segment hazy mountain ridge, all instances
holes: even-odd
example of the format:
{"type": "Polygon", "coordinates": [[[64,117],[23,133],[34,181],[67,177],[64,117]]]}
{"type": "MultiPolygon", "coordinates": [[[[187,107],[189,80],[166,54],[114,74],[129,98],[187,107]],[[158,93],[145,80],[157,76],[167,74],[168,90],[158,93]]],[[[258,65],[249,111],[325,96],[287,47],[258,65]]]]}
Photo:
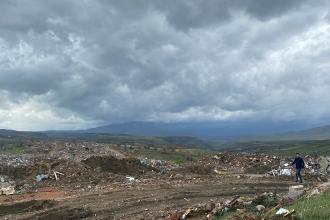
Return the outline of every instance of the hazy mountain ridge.
{"type": "Polygon", "coordinates": [[[330,139],[330,125],[312,128],[299,131],[279,132],[274,131],[272,134],[271,131],[267,134],[261,132],[262,128],[251,127],[250,131],[246,132],[248,125],[242,126],[241,128],[233,126],[226,126],[226,124],[212,123],[162,123],[140,122],[128,122],[130,123],[114,124],[84,130],[66,131],[41,131],[37,132],[0,129],[0,137],[4,138],[13,137],[18,137],[22,138],[26,137],[35,138],[50,138],[73,137],[93,136],[93,134],[106,134],[107,136],[112,135],[144,136],[167,137],[189,137],[200,138],[205,140],[222,141],[296,141],[319,140],[326,140],[330,139]]]}
{"type": "Polygon", "coordinates": [[[114,124],[88,129],[79,132],[96,133],[102,133],[125,134],[133,135],[156,136],[191,136],[205,139],[222,140],[234,140],[243,137],[255,137],[259,136],[261,137],[272,134],[279,134],[283,132],[287,132],[299,130],[300,127],[305,128],[305,125],[291,123],[289,124],[284,124],[274,123],[269,126],[269,123],[259,122],[234,123],[216,122],[184,122],[178,123],[150,122],[127,122],[129,123],[114,124]]]}
{"type": "Polygon", "coordinates": [[[330,126],[320,126],[322,127],[317,127],[299,131],[289,132],[271,135],[270,135],[251,137],[246,138],[246,140],[253,140],[268,141],[266,140],[275,141],[299,141],[320,140],[329,140],[330,138],[330,126]]]}

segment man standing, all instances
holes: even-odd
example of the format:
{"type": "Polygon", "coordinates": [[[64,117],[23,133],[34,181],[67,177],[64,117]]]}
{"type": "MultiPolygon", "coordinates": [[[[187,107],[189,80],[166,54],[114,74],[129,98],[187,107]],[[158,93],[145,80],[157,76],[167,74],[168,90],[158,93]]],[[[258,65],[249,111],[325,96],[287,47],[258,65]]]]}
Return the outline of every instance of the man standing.
{"type": "Polygon", "coordinates": [[[296,181],[297,183],[299,178],[299,182],[302,183],[301,171],[305,166],[304,160],[300,157],[299,153],[297,153],[296,156],[295,160],[293,161],[291,165],[294,165],[295,163],[296,169],[296,181]]]}

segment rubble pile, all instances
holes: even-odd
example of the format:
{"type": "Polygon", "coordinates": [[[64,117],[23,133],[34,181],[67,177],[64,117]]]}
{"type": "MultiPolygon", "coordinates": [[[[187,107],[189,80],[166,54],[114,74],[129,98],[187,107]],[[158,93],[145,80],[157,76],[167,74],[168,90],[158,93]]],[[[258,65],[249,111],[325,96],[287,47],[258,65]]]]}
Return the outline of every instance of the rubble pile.
{"type": "Polygon", "coordinates": [[[120,177],[112,172],[113,176],[108,173],[116,169],[108,170],[107,174],[101,167],[94,166],[90,166],[82,161],[88,161],[90,157],[111,157],[121,159],[124,161],[126,157],[123,153],[112,148],[112,144],[107,144],[91,142],[81,142],[75,141],[71,142],[59,141],[37,141],[28,141],[25,143],[26,147],[23,153],[17,154],[0,154],[0,175],[4,175],[16,180],[23,185],[25,183],[32,187],[37,183],[40,185],[45,185],[50,184],[56,180],[56,185],[63,184],[61,185],[76,183],[75,185],[80,185],[86,183],[113,181],[117,179],[121,180],[125,177],[120,177]]]}
{"type": "Polygon", "coordinates": [[[5,176],[0,176],[0,195],[11,195],[15,193],[15,181],[11,180],[9,177],[5,176]]]}
{"type": "Polygon", "coordinates": [[[52,142],[44,141],[45,142],[39,141],[40,142],[33,143],[31,147],[28,148],[27,153],[37,155],[41,159],[48,159],[69,160],[80,161],[88,158],[92,155],[96,155],[100,156],[109,155],[122,158],[126,157],[120,153],[121,152],[116,151],[111,148],[112,144],[107,144],[91,142],[81,142],[75,141],[71,142],[57,141],[52,142]]]}
{"type": "MultiPolygon", "coordinates": [[[[210,166],[214,167],[217,171],[225,173],[227,172],[234,173],[251,173],[271,175],[275,176],[277,175],[288,176],[292,176],[295,170],[294,166],[291,166],[292,158],[268,155],[263,154],[259,153],[250,154],[240,153],[221,153],[211,157],[203,158],[200,162],[206,166],[210,166]]],[[[330,157],[326,157],[322,156],[318,157],[313,157],[307,154],[304,158],[305,162],[305,166],[304,173],[311,175],[330,175],[330,157]]]]}
{"type": "Polygon", "coordinates": [[[188,208],[184,210],[178,210],[173,213],[170,214],[170,219],[172,220],[176,220],[200,217],[204,216],[204,218],[210,219],[215,216],[232,209],[236,209],[240,207],[244,207],[245,205],[246,204],[242,201],[244,200],[239,200],[240,196],[236,196],[230,200],[224,202],[214,203],[216,202],[211,202],[203,204],[198,204],[197,206],[188,208]]]}
{"type": "MultiPolygon", "coordinates": [[[[231,219],[248,219],[246,218],[240,218],[243,216],[247,216],[251,212],[265,212],[266,210],[275,209],[279,206],[279,201],[277,197],[272,193],[265,193],[255,196],[254,198],[242,197],[238,195],[233,197],[232,199],[221,202],[217,202],[211,201],[207,203],[203,204],[198,204],[197,206],[188,208],[183,210],[178,210],[170,215],[170,220],[189,219],[198,217],[198,219],[213,219],[217,216],[222,216],[226,213],[235,213],[231,219]]],[[[252,217],[249,219],[258,219],[252,217]]]]}
{"type": "MultiPolygon", "coordinates": [[[[305,194],[306,190],[304,186],[300,185],[290,187],[288,195],[282,197],[270,192],[266,192],[254,197],[242,197],[238,195],[229,200],[221,202],[216,202],[212,201],[184,209],[178,210],[170,214],[169,218],[172,220],[187,219],[213,219],[216,217],[224,216],[226,213],[230,215],[225,219],[242,220],[264,220],[287,219],[297,219],[298,213],[296,210],[283,208],[291,204],[293,198],[295,200],[305,194]],[[287,200],[286,196],[290,198],[291,203],[287,200]],[[289,197],[294,194],[294,198],[289,197]]],[[[329,190],[330,184],[328,183],[324,183],[310,188],[307,197],[312,196],[317,194],[311,194],[316,190],[323,190],[321,191],[329,190]]],[[[318,191],[317,195],[321,193],[318,191]]]]}
{"type": "Polygon", "coordinates": [[[271,156],[263,154],[254,154],[232,153],[220,153],[211,157],[205,157],[198,161],[205,166],[211,166],[216,170],[220,172],[227,173],[249,173],[264,174],[266,171],[278,168],[280,162],[280,158],[276,156],[271,156]]]}
{"type": "MultiPolygon", "coordinates": [[[[330,173],[330,158],[322,156],[318,157],[313,157],[307,154],[304,158],[305,163],[305,167],[303,170],[304,174],[308,176],[313,176],[320,177],[326,175],[327,177],[330,173]]],[[[286,176],[290,176],[294,175],[295,171],[295,167],[291,166],[292,160],[291,158],[283,157],[285,158],[281,158],[280,164],[278,168],[276,169],[271,170],[265,174],[275,176],[279,175],[286,176]]]]}
{"type": "Polygon", "coordinates": [[[175,170],[179,168],[179,165],[178,165],[173,162],[162,160],[158,160],[146,158],[141,158],[139,159],[141,164],[147,166],[154,168],[154,169],[159,171],[162,174],[175,170]]]}
{"type": "Polygon", "coordinates": [[[131,158],[119,159],[115,157],[111,156],[106,156],[102,157],[98,156],[92,156],[82,161],[85,164],[93,168],[99,168],[103,171],[111,172],[113,173],[127,175],[137,175],[145,173],[152,170],[152,168],[147,165],[145,165],[141,164],[139,160],[135,158],[131,158]]]}

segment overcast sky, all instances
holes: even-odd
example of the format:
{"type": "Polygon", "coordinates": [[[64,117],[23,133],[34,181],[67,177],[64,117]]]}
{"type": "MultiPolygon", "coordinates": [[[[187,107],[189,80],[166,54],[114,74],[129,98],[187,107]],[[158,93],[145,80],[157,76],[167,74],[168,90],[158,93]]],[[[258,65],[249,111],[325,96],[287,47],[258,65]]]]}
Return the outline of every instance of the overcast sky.
{"type": "Polygon", "coordinates": [[[24,130],[65,129],[77,129],[113,123],[133,121],[163,121],[167,122],[190,121],[262,121],[281,122],[300,121],[308,123],[330,123],[330,1],[306,0],[122,0],[0,0],[0,127],[24,130]]]}

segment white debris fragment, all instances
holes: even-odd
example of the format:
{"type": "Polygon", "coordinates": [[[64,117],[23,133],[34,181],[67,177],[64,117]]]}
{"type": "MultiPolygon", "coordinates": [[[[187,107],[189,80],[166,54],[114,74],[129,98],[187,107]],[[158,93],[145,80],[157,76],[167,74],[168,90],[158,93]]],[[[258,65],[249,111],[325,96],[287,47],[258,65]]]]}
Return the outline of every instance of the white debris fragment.
{"type": "Polygon", "coordinates": [[[282,208],[280,208],[276,213],[276,215],[282,215],[290,212],[289,211],[289,210],[282,208]]]}
{"type": "Polygon", "coordinates": [[[261,205],[257,205],[256,208],[260,213],[262,211],[265,210],[265,206],[261,205]]]}
{"type": "Polygon", "coordinates": [[[49,176],[45,174],[39,174],[41,175],[37,175],[36,178],[37,182],[39,182],[45,179],[48,179],[49,176]]]}
{"type": "Polygon", "coordinates": [[[9,187],[4,187],[0,188],[0,195],[11,195],[15,193],[15,187],[13,186],[7,186],[9,187]]]}
{"type": "Polygon", "coordinates": [[[290,186],[289,188],[288,197],[291,199],[296,199],[303,195],[305,191],[304,188],[304,186],[302,185],[296,185],[294,186],[290,186]]]}
{"type": "Polygon", "coordinates": [[[55,171],[53,171],[53,173],[57,182],[59,179],[58,175],[63,175],[65,174],[55,171]]]}
{"type": "Polygon", "coordinates": [[[289,169],[281,169],[280,171],[280,175],[287,176],[291,176],[291,170],[289,169]]]}
{"type": "Polygon", "coordinates": [[[135,181],[135,178],[130,176],[127,176],[126,179],[132,182],[133,181],[135,181]]]}

